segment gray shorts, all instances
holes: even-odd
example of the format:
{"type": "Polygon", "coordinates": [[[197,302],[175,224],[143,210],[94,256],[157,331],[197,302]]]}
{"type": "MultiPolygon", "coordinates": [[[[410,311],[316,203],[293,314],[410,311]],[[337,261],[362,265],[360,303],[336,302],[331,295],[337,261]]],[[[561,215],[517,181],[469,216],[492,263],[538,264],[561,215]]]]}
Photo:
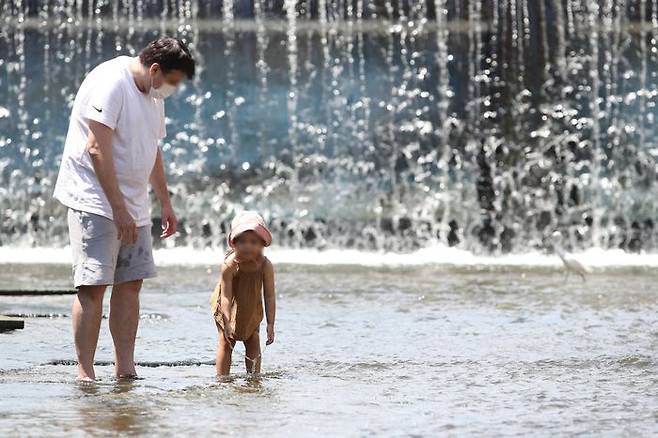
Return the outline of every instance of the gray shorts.
{"type": "Polygon", "coordinates": [[[137,227],[138,237],[135,244],[127,244],[117,239],[117,232],[114,222],[106,217],[68,208],[68,226],[73,258],[73,271],[74,287],[90,285],[108,285],[155,277],[156,273],[152,251],[152,241],[150,226],[137,227]]]}

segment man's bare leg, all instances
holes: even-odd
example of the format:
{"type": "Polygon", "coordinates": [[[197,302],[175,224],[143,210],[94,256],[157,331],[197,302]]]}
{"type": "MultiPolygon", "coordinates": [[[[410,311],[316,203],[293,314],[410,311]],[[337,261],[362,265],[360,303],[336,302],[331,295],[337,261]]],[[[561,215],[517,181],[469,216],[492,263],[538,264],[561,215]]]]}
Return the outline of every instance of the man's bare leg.
{"type": "Polygon", "coordinates": [[[104,284],[100,286],[82,286],[78,288],[78,292],[72,306],[72,320],[74,339],[78,364],[78,380],[95,380],[95,372],[93,367],[102,316],[102,308],[103,298],[106,287],[104,284]]]}
{"type": "Polygon", "coordinates": [[[116,377],[131,377],[136,376],[134,357],[135,340],[139,321],[139,295],[142,285],[143,280],[136,280],[113,285],[110,306],[109,324],[115,348],[115,373],[116,377]]]}

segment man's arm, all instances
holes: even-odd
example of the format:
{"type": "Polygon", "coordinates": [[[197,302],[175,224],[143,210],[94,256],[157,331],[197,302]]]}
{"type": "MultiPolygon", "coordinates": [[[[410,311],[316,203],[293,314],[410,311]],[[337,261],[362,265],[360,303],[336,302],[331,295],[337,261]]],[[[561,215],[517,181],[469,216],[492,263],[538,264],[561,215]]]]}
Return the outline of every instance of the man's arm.
{"type": "Polygon", "coordinates": [[[86,149],[90,156],[95,173],[112,209],[114,222],[117,229],[118,239],[128,243],[135,243],[137,238],[137,233],[135,221],[129,213],[126,206],[124,198],[117,181],[112,152],[112,140],[113,130],[109,127],[101,123],[94,120],[89,120],[89,131],[86,149]]]}
{"type": "Polygon", "coordinates": [[[164,170],[164,164],[160,148],[158,147],[156,158],[150,177],[150,183],[161,205],[161,220],[163,231],[160,237],[162,238],[166,238],[172,235],[176,232],[177,224],[177,219],[173,211],[169,197],[165,171],[164,170]]]}

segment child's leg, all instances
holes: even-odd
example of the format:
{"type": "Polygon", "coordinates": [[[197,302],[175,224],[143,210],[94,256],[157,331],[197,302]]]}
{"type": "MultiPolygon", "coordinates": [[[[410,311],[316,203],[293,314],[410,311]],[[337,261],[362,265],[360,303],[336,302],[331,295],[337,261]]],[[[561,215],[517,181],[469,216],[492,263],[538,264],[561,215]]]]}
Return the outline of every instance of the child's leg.
{"type": "Polygon", "coordinates": [[[246,353],[245,361],[246,371],[249,373],[260,373],[261,367],[261,357],[260,344],[259,333],[257,329],[253,335],[244,342],[246,353]]]}
{"type": "Polygon", "coordinates": [[[230,373],[231,359],[232,350],[234,345],[227,342],[225,338],[223,333],[223,329],[217,324],[219,336],[218,346],[216,356],[216,371],[217,375],[227,375],[230,373]]]}

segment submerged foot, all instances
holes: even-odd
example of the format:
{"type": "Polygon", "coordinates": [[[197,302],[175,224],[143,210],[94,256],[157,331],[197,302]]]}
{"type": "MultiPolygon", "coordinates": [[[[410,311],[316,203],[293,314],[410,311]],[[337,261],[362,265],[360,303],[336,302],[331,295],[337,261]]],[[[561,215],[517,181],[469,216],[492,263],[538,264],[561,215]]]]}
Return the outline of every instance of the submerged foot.
{"type": "Polygon", "coordinates": [[[128,374],[121,374],[116,377],[117,380],[122,381],[129,381],[140,380],[144,379],[140,377],[135,373],[132,373],[128,374]]]}
{"type": "Polygon", "coordinates": [[[229,383],[233,381],[234,379],[233,377],[228,374],[217,374],[216,376],[216,380],[220,383],[229,383]]]}
{"type": "Polygon", "coordinates": [[[79,384],[92,384],[96,382],[97,381],[93,378],[86,376],[78,376],[77,378],[76,376],[75,382],[79,384]]]}

